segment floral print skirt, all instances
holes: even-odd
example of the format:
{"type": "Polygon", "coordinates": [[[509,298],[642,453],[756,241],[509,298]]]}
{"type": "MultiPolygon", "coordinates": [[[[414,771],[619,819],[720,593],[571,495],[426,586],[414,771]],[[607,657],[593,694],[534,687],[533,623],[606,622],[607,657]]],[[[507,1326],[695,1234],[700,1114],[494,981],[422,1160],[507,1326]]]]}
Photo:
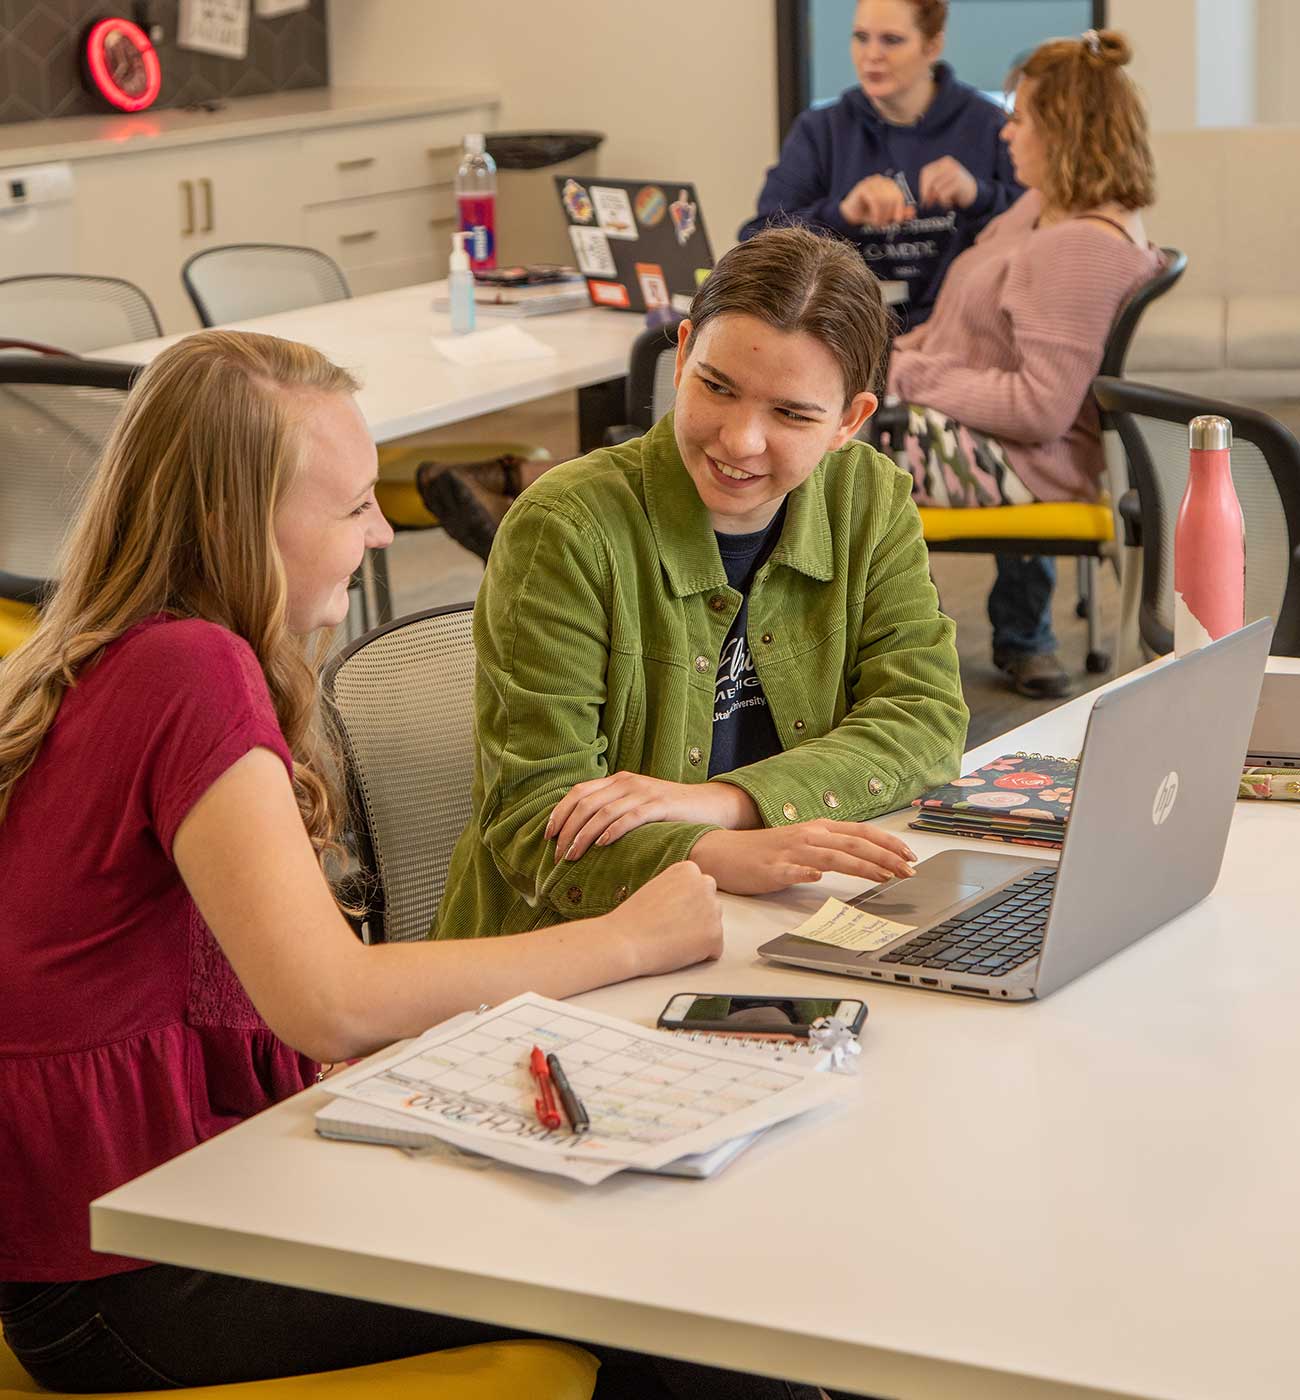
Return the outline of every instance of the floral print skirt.
{"type": "Polygon", "coordinates": [[[881,432],[881,449],[914,478],[913,496],[918,505],[955,508],[973,508],[1028,504],[1037,499],[1012,468],[1002,444],[993,436],[966,427],[932,408],[909,403],[902,445],[893,443],[889,431],[881,432]]]}

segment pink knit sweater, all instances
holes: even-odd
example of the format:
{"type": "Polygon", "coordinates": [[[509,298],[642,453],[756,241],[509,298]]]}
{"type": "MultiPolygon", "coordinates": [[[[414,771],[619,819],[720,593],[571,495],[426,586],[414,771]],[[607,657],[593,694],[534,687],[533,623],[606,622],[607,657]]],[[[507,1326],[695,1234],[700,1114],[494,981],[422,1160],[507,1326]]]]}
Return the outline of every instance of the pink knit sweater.
{"type": "Polygon", "coordinates": [[[1041,195],[1031,190],[985,229],[974,245],[952,263],[929,321],[896,341],[889,372],[889,391],[908,402],[931,407],[970,428],[990,434],[1002,443],[1012,467],[1038,500],[1096,499],[1103,468],[1097,412],[1088,389],[1100,366],[1106,334],[1123,304],[1161,265],[1159,249],[1134,245],[1092,219],[1074,219],[1038,229],[1041,195]]]}

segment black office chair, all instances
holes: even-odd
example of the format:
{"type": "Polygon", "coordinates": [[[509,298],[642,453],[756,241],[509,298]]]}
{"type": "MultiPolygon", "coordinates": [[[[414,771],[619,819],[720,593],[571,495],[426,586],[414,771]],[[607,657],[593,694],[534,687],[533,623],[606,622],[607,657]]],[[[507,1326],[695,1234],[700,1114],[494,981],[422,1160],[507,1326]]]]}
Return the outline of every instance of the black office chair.
{"type": "Polygon", "coordinates": [[[140,372],[140,366],[51,355],[0,355],[0,548],[0,656],[17,646],[34,627],[36,610],[54,583],[59,551],[88,479],[117,420],[130,385],[140,372]]]}
{"type": "Polygon", "coordinates": [[[1141,541],[1141,585],[1136,624],[1143,645],[1156,656],[1173,648],[1173,541],[1178,512],[1186,488],[1189,460],[1187,425],[1194,416],[1216,413],[1233,423],[1232,476],[1246,525],[1246,620],[1270,614],[1277,620],[1272,650],[1278,655],[1300,655],[1300,443],[1285,426],[1258,410],[1110,377],[1099,377],[1092,388],[1099,405],[1114,426],[1123,445],[1133,486],[1120,503],[1121,513],[1141,541]]]}
{"type": "Polygon", "coordinates": [[[604,437],[605,446],[614,446],[642,435],[673,407],[676,395],[673,380],[677,346],[677,328],[682,316],[668,324],[650,327],[641,332],[631,348],[626,383],[626,423],[607,428],[604,437]]]}

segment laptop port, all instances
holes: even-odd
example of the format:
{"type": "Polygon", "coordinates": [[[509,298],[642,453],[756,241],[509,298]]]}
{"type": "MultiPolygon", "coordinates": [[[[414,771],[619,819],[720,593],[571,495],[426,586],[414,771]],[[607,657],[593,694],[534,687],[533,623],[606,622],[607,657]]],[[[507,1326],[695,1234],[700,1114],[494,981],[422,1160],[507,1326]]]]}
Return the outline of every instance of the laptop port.
{"type": "Polygon", "coordinates": [[[961,992],[987,996],[990,995],[990,989],[960,984],[953,984],[951,990],[957,992],[961,992]]]}
{"type": "Polygon", "coordinates": [[[939,978],[921,977],[918,980],[920,985],[932,987],[936,987],[940,985],[939,978]]]}
{"type": "Polygon", "coordinates": [[[894,974],[894,980],[899,983],[910,984],[912,980],[910,976],[901,974],[894,974]]]}

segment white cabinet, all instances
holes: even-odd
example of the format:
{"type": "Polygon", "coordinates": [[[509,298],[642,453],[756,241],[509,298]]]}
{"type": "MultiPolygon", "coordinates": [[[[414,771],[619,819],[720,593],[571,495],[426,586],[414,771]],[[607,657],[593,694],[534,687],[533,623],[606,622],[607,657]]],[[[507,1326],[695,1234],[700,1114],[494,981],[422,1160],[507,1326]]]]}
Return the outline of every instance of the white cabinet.
{"type": "Polygon", "coordinates": [[[456,218],[454,177],[465,133],[495,128],[497,107],[493,100],[467,97],[460,106],[445,100],[426,113],[381,111],[370,117],[361,104],[321,125],[309,114],[280,121],[275,131],[248,135],[214,127],[210,138],[176,143],[134,139],[116,151],[109,140],[96,141],[91,155],[84,141],[70,157],[75,176],[77,232],[72,266],[65,256],[45,269],[122,277],[142,287],[153,301],[167,334],[194,329],[199,323],[181,283],[180,270],[190,256],[207,247],[239,242],[301,243],[327,253],[341,265],[356,295],[443,277],[456,218]]]}
{"type": "Polygon", "coordinates": [[[298,185],[297,138],[286,136],[224,142],[78,161],[77,200],[79,207],[78,271],[127,278],[147,291],[168,333],[196,328],[199,323],[181,283],[180,268],[195,251],[225,243],[255,241],[297,243],[303,242],[303,205],[298,185]]]}

